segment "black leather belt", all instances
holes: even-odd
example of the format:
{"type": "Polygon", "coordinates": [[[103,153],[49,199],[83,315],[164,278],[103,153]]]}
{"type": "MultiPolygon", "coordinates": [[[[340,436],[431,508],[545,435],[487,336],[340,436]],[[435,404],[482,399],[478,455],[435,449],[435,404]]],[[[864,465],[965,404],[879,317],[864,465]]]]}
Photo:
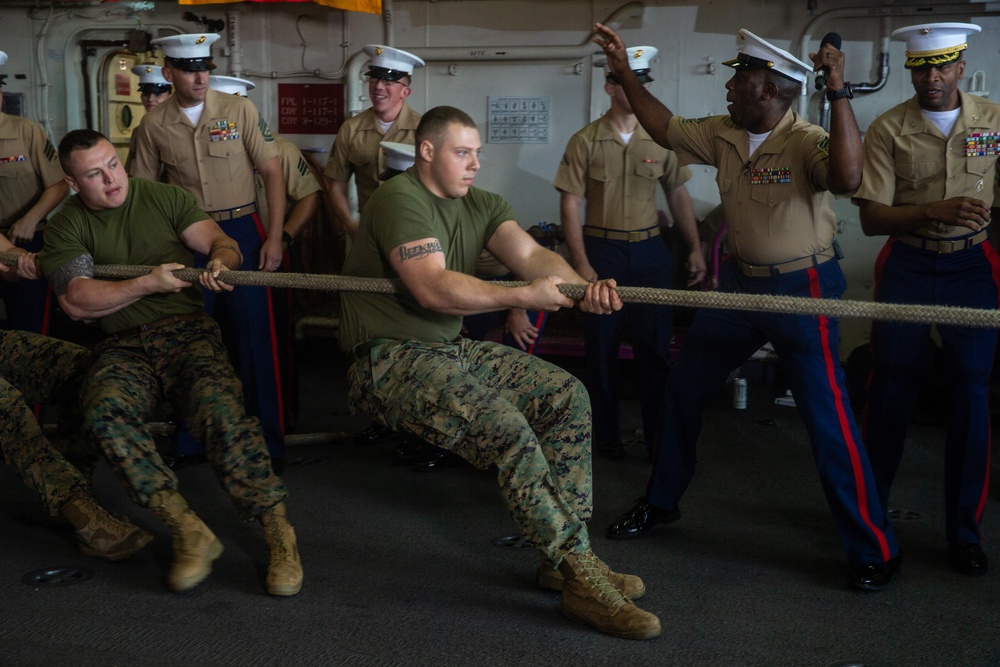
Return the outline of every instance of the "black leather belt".
{"type": "Polygon", "coordinates": [[[659,225],[640,230],[632,231],[616,230],[590,226],[583,226],[583,234],[589,236],[611,240],[634,242],[643,241],[660,235],[660,229],[659,225]]]}
{"type": "Polygon", "coordinates": [[[252,214],[257,212],[257,208],[255,203],[251,203],[246,205],[234,208],[206,212],[217,222],[221,222],[230,220],[252,214]]]}
{"type": "Polygon", "coordinates": [[[168,316],[155,321],[115,332],[109,335],[117,339],[120,339],[174,324],[181,322],[207,317],[206,313],[198,312],[181,314],[168,316]]]}
{"type": "Polygon", "coordinates": [[[909,235],[903,235],[895,237],[901,242],[929,251],[944,254],[949,254],[973,247],[988,239],[988,231],[984,229],[972,235],[953,239],[930,239],[922,237],[909,235]]]}

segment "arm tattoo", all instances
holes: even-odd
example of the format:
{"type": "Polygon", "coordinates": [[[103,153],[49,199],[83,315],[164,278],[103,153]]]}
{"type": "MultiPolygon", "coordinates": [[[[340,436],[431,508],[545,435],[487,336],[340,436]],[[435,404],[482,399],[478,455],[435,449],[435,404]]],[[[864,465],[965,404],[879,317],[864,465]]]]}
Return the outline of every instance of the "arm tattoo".
{"type": "Polygon", "coordinates": [[[57,296],[61,296],[65,294],[69,284],[73,279],[78,277],[93,278],[94,274],[94,264],[93,257],[89,254],[85,254],[67,262],[54,271],[48,278],[49,283],[54,292],[57,296]]]}
{"type": "Polygon", "coordinates": [[[441,242],[436,240],[425,244],[411,247],[401,246],[397,249],[398,254],[401,262],[411,259],[424,257],[438,252],[443,253],[443,248],[441,242]]]}

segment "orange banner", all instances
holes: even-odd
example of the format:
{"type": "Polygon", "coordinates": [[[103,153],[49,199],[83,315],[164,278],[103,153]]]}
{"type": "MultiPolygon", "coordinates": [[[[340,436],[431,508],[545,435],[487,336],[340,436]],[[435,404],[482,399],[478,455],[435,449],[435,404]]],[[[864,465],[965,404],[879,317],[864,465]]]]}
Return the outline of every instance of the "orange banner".
{"type": "Polygon", "coordinates": [[[240,2],[273,3],[312,2],[321,5],[336,9],[377,14],[381,14],[382,10],[381,0],[178,0],[180,5],[193,5],[226,4],[240,2]]]}

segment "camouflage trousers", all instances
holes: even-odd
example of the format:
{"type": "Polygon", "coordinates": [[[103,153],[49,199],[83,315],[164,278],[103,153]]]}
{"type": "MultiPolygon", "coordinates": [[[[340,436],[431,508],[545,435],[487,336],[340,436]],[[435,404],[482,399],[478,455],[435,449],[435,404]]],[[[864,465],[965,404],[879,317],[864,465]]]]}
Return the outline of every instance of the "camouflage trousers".
{"type": "Polygon", "coordinates": [[[206,444],[208,462],[239,512],[246,517],[256,516],[287,498],[283,482],[273,474],[258,419],[248,416],[244,407],[242,387],[229,360],[216,323],[207,315],[119,338],[110,336],[98,346],[94,363],[84,383],[83,406],[85,423],[110,463],[126,478],[131,499],[144,506],[159,491],[178,489],[177,476],[163,461],[145,423],[164,400],[169,402],[196,437],[206,444]]]}
{"type": "Polygon", "coordinates": [[[591,420],[589,397],[581,382],[558,367],[504,345],[463,339],[456,343],[435,344],[393,341],[374,347],[348,370],[348,406],[392,428],[409,432],[432,444],[455,453],[482,470],[496,464],[501,494],[512,516],[526,538],[554,565],[567,554],[590,548],[586,524],[592,513],[591,420]]]}
{"type": "Polygon", "coordinates": [[[24,331],[0,331],[0,448],[8,465],[12,467],[26,484],[39,495],[51,515],[55,516],[68,499],[77,492],[88,492],[88,483],[84,477],[44,435],[29,405],[41,403],[58,408],[75,432],[79,427],[78,394],[80,383],[90,366],[92,356],[86,348],[63,341],[24,331]]]}

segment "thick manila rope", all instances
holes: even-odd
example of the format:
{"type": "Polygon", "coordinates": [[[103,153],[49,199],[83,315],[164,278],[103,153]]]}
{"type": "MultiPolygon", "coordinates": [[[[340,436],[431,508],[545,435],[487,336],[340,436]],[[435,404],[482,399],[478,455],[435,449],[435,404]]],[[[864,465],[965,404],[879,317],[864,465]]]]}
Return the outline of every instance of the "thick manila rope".
{"type": "MultiPolygon", "coordinates": [[[[1000,310],[912,304],[896,304],[834,299],[818,299],[777,295],[732,293],[619,286],[615,289],[623,302],[702,308],[710,308],[845,318],[854,318],[986,328],[1000,328],[1000,310]]],[[[388,294],[406,291],[398,280],[325,274],[275,273],[256,271],[221,271],[219,280],[235,286],[260,286],[331,291],[355,291],[388,294]]],[[[135,278],[149,273],[156,267],[123,265],[100,265],[94,267],[94,277],[114,279],[135,278]]],[[[559,291],[573,300],[582,300],[586,284],[559,284],[559,291]]],[[[178,279],[196,283],[204,269],[185,268],[173,272],[178,279]]],[[[17,253],[0,253],[0,262],[15,267],[17,253]]],[[[509,287],[525,286],[526,282],[500,281],[493,284],[509,287]]]]}

